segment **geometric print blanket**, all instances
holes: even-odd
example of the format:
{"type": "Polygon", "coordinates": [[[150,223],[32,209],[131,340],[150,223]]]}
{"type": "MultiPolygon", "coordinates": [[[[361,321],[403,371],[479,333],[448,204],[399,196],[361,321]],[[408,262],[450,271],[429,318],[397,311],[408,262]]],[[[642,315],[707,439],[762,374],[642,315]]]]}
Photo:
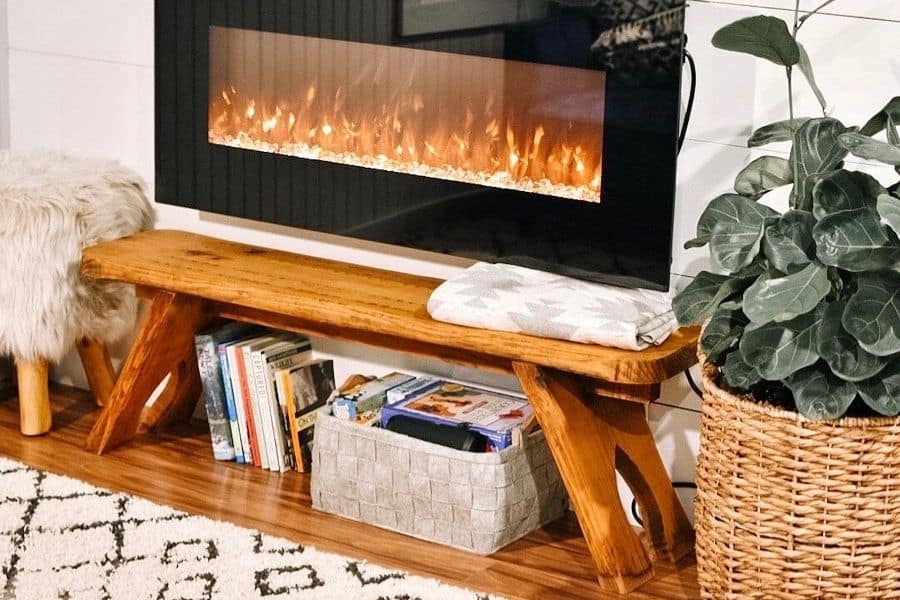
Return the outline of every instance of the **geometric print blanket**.
{"type": "Polygon", "coordinates": [[[432,294],[427,305],[428,313],[436,320],[462,325],[620,348],[628,350],[642,350],[652,345],[661,345],[678,326],[671,306],[672,294],[640,289],[629,289],[579,280],[559,275],[506,264],[477,263],[439,286],[432,294]]]}
{"type": "Polygon", "coordinates": [[[445,585],[437,581],[379,567],[236,526],[185,513],[139,498],[98,488],[76,480],[39,471],[0,456],[0,598],[12,600],[195,600],[267,599],[340,600],[488,600],[497,598],[445,585]]]}

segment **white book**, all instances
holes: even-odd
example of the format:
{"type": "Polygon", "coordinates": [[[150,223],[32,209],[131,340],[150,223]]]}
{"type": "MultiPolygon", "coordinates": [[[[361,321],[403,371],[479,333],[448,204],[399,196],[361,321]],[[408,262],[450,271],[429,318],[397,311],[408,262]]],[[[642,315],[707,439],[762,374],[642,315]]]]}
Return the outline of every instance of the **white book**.
{"type": "Polygon", "coordinates": [[[291,446],[289,426],[286,407],[283,398],[278,391],[277,372],[285,368],[292,368],[312,360],[312,349],[308,339],[298,335],[296,338],[280,346],[267,349],[264,353],[265,388],[264,393],[267,401],[278,454],[279,465],[283,465],[285,471],[293,466],[293,452],[291,446]]]}
{"type": "Polygon", "coordinates": [[[249,403],[252,413],[252,422],[256,440],[261,468],[272,469],[277,468],[277,462],[273,465],[270,460],[270,455],[267,438],[266,418],[261,408],[261,404],[258,397],[256,381],[252,357],[252,353],[280,341],[276,336],[266,336],[241,347],[241,355],[244,365],[249,395],[249,403]]]}

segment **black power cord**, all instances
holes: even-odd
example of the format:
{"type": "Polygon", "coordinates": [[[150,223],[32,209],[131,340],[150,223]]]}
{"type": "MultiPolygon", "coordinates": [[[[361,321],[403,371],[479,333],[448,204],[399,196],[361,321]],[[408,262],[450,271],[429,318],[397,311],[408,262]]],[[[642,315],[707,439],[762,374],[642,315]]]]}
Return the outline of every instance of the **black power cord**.
{"type": "MultiPolygon", "coordinates": [[[[677,143],[677,149],[680,154],[685,139],[693,107],[696,91],[697,74],[695,61],[689,51],[685,47],[684,52],[684,58],[688,65],[690,70],[691,78],[688,99],[685,107],[685,111],[677,143]]],[[[703,393],[692,377],[689,368],[684,373],[692,390],[702,399],[703,393]]],[[[639,525],[643,526],[643,521],[639,514],[637,500],[633,499],[631,505],[631,513],[633,518],[639,525]]],[[[695,482],[678,481],[671,483],[675,489],[696,489],[695,482]]],[[[687,45],[687,35],[684,39],[684,44],[687,45]]]]}

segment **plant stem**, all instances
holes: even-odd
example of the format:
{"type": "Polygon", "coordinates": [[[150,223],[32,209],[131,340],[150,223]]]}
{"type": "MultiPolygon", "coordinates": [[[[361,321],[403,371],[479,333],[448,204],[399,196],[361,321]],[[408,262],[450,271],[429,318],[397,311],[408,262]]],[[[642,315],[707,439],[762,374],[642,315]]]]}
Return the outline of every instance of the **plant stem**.
{"type": "Polygon", "coordinates": [[[823,3],[799,19],[795,24],[794,30],[796,35],[796,32],[806,21],[809,18],[835,1],[836,0],[825,0],[823,3]]]}
{"type": "MultiPolygon", "coordinates": [[[[790,126],[792,137],[792,139],[796,132],[794,121],[793,90],[792,87],[792,66],[788,65],[786,68],[789,108],[790,126]]],[[[795,0],[793,31],[793,38],[796,43],[797,33],[799,27],[799,4],[800,0],[795,0]]],[[[829,0],[825,4],[829,2],[834,0],[829,0]]]]}

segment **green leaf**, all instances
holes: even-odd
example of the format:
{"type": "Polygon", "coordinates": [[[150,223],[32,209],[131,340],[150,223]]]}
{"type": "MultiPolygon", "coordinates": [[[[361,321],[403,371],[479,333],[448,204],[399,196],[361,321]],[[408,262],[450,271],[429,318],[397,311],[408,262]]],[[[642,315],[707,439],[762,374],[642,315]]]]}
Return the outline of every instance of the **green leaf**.
{"type": "Polygon", "coordinates": [[[793,173],[789,160],[780,157],[768,156],[762,156],[752,161],[736,176],[734,188],[739,195],[756,198],[773,189],[789,184],[793,181],[793,173]]]}
{"type": "Polygon", "coordinates": [[[799,60],[799,50],[784,21],[774,17],[760,15],[741,19],[723,27],[714,34],[712,42],[715,47],[726,50],[745,53],[766,59],[778,65],[789,66],[796,64],[799,60]]]}
{"type": "Polygon", "coordinates": [[[786,379],[784,383],[792,392],[798,411],[810,420],[830,420],[839,418],[844,415],[855,398],[857,391],[856,385],[838,378],[832,374],[826,365],[820,363],[796,373],[786,379]]]}
{"type": "Polygon", "coordinates": [[[817,99],[821,107],[823,112],[826,111],[827,103],[821,90],[818,86],[815,80],[810,59],[803,45],[797,42],[799,56],[798,67],[803,74],[817,99]]]}
{"type": "Polygon", "coordinates": [[[749,390],[750,387],[762,381],[761,377],[755,369],[744,361],[740,353],[736,351],[728,354],[721,368],[725,381],[733,388],[741,390],[749,390]]]}
{"type": "MultiPolygon", "coordinates": [[[[900,132],[898,132],[896,120],[889,114],[886,121],[886,135],[888,143],[894,146],[900,146],[900,132]]],[[[899,116],[897,120],[900,120],[899,116]]]]}
{"type": "Polygon", "coordinates": [[[895,357],[887,368],[877,376],[858,384],[859,393],[866,404],[881,415],[892,417],[900,415],[900,357],[895,357]]]}
{"type": "Polygon", "coordinates": [[[754,323],[762,324],[771,321],[787,321],[812,311],[831,290],[831,284],[828,279],[827,269],[814,261],[800,271],[783,277],[768,279],[760,278],[745,290],[743,297],[743,310],[747,317],[754,323]]]}
{"type": "Polygon", "coordinates": [[[813,189],[813,214],[816,219],[821,219],[828,215],[842,211],[875,206],[875,202],[878,195],[886,192],[879,182],[869,175],[861,172],[839,169],[828,174],[818,181],[813,189]]]}
{"type": "Polygon", "coordinates": [[[840,135],[839,140],[840,144],[855,156],[865,159],[878,161],[887,164],[896,166],[900,165],[900,147],[893,146],[887,143],[876,140],[856,132],[848,132],[840,135]]]}
{"type": "Polygon", "coordinates": [[[809,120],[797,130],[789,159],[793,169],[795,182],[791,195],[790,204],[792,208],[809,211],[812,209],[812,189],[818,179],[816,176],[832,171],[837,167],[847,154],[847,150],[839,143],[838,137],[848,130],[838,120],[830,118],[818,118],[809,120]]]}
{"type": "Polygon", "coordinates": [[[776,122],[763,126],[754,131],[748,139],[747,143],[748,147],[756,147],[766,145],[770,143],[789,141],[793,138],[793,132],[800,128],[810,118],[806,117],[791,119],[776,122]]]}
{"type": "Polygon", "coordinates": [[[778,213],[772,209],[741,196],[729,195],[716,199],[716,221],[710,237],[710,252],[713,260],[723,268],[731,272],[735,272],[752,263],[759,253],[761,241],[767,221],[779,217],[778,213]]]}
{"type": "Polygon", "coordinates": [[[737,347],[738,342],[746,324],[747,320],[740,309],[720,306],[704,327],[700,340],[700,347],[710,362],[718,364],[723,354],[737,347]]]}
{"type": "Polygon", "coordinates": [[[877,356],[888,356],[900,352],[900,273],[891,269],[882,271],[862,274],[859,278],[856,292],[850,297],[842,318],[843,327],[856,338],[863,349],[877,356]]]}
{"type": "Polygon", "coordinates": [[[816,362],[819,357],[816,347],[817,333],[822,319],[823,309],[817,309],[789,321],[781,322],[771,322],[755,327],[746,328],[739,344],[739,349],[743,359],[765,379],[773,381],[778,381],[816,362]]]}
{"type": "Polygon", "coordinates": [[[895,122],[900,122],[900,95],[893,98],[860,129],[860,134],[867,136],[873,136],[885,128],[887,124],[887,119],[890,115],[895,122]]]}
{"type": "Polygon", "coordinates": [[[777,221],[766,228],[762,246],[764,255],[777,270],[787,273],[791,271],[793,266],[808,264],[815,253],[815,247],[812,237],[812,229],[815,224],[815,220],[812,214],[805,211],[789,210],[777,221]]]}
{"type": "Polygon", "coordinates": [[[732,219],[736,209],[733,208],[733,204],[740,201],[742,197],[736,194],[722,194],[711,201],[701,215],[698,221],[696,231],[696,237],[686,242],[684,246],[686,249],[703,246],[709,243],[712,231],[715,225],[719,220],[726,219],[732,219]]]}
{"type": "Polygon", "coordinates": [[[716,309],[728,296],[742,290],[749,284],[749,280],[742,280],[705,271],[701,271],[685,288],[673,298],[673,310],[679,323],[683,325],[700,325],[713,314],[716,309]]]}
{"type": "Polygon", "coordinates": [[[813,238],[816,243],[816,256],[822,263],[854,272],[872,271],[891,266],[900,256],[900,240],[885,226],[881,224],[879,215],[874,208],[861,208],[831,214],[819,221],[813,229],[813,238]]]}
{"type": "Polygon", "coordinates": [[[848,381],[861,381],[872,377],[884,368],[887,363],[886,359],[871,354],[860,347],[856,339],[846,331],[842,323],[842,317],[846,308],[847,300],[840,300],[827,304],[818,335],[817,346],[819,355],[826,361],[836,376],[848,381]]]}
{"type": "Polygon", "coordinates": [[[900,235],[900,199],[886,193],[878,196],[876,205],[878,213],[883,221],[898,235],[900,235]]]}

